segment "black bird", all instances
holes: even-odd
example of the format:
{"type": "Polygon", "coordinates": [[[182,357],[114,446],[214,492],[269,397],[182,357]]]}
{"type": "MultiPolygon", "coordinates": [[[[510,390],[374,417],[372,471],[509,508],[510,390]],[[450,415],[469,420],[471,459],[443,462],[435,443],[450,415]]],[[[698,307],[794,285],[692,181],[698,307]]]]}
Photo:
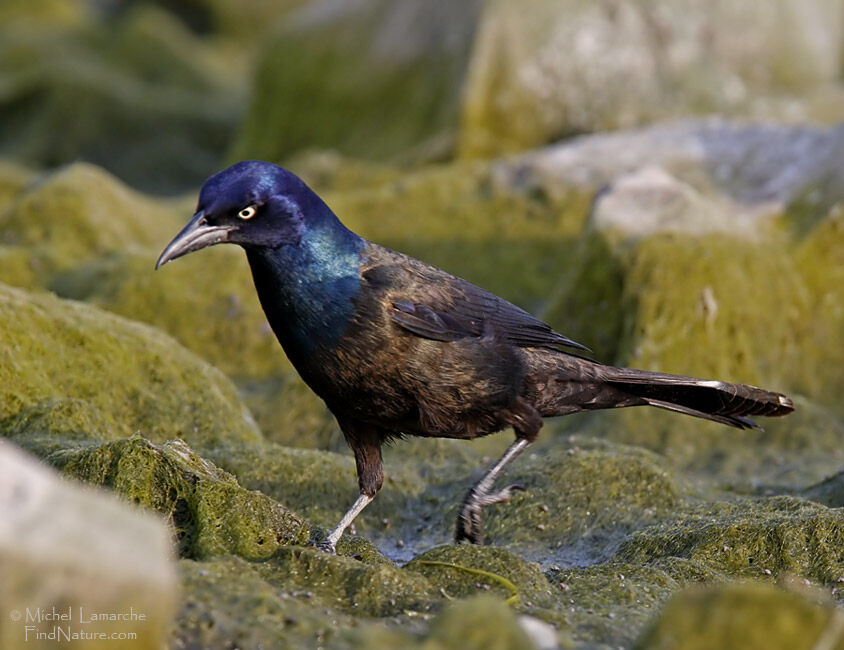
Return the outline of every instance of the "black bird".
{"type": "Polygon", "coordinates": [[[234,243],[244,247],[262,307],[283,349],[306,383],[322,398],[335,417],[356,459],[360,496],[319,547],[331,553],[345,530],[382,486],[382,444],[405,435],[470,439],[513,427],[516,440],[465,497],[458,516],[456,538],[476,543],[481,539],[481,508],[508,499],[517,485],[493,492],[493,483],[505,467],[536,439],[544,418],[589,410],[649,405],[741,428],[757,426],[748,416],[783,416],[793,411],[792,401],[784,395],[744,385],[608,366],[565,352],[563,348],[586,349],[513,304],[431,265],[367,241],[346,228],[323,201],[290,171],[266,162],[244,160],[210,177],[201,188],[196,214],[160,255],[155,268],[187,253],[220,243],[234,243]]]}

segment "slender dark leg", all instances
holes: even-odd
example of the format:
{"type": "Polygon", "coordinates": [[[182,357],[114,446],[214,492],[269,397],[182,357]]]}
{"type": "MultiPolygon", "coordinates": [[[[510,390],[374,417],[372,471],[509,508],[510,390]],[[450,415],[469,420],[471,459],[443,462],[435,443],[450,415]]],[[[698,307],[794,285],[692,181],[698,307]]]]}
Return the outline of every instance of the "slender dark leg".
{"type": "Polygon", "coordinates": [[[531,442],[524,438],[517,438],[508,448],[502,456],[469,491],[464,499],[458,516],[455,539],[459,543],[465,541],[475,544],[482,542],[482,508],[489,505],[509,501],[514,491],[524,489],[519,485],[511,485],[497,492],[490,492],[494,482],[507,466],[527,448],[531,442]]]}

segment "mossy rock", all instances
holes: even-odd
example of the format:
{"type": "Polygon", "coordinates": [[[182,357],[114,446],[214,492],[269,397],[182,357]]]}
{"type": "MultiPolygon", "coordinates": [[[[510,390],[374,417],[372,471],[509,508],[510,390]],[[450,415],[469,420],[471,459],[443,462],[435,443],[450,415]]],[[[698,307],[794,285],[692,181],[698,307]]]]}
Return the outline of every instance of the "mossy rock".
{"type": "Polygon", "coordinates": [[[796,264],[807,286],[808,302],[807,310],[813,319],[806,325],[806,339],[811,341],[812,345],[803,346],[800,352],[802,363],[795,366],[795,383],[804,394],[812,396],[833,408],[844,418],[844,409],[840,397],[844,389],[844,374],[841,370],[844,365],[844,263],[841,259],[841,252],[844,247],[844,202],[833,205],[799,244],[795,257],[796,264]]]}
{"type": "Polygon", "coordinates": [[[273,555],[281,545],[308,542],[310,531],[308,524],[296,514],[262,493],[249,491],[241,487],[233,476],[200,457],[181,440],[170,441],[158,446],[139,436],[134,436],[95,447],[59,452],[47,457],[66,474],[84,481],[109,488],[128,500],[159,512],[167,517],[175,531],[180,556],[195,559],[224,554],[233,554],[249,559],[264,559],[273,555]]]}
{"type": "Polygon", "coordinates": [[[800,496],[817,503],[833,508],[844,508],[844,470],[840,470],[834,474],[815,484],[806,488],[800,492],[800,496]]]}
{"type": "Polygon", "coordinates": [[[2,213],[13,201],[34,179],[36,175],[34,171],[9,159],[0,159],[0,213],[2,213]]]}
{"type": "Polygon", "coordinates": [[[222,650],[233,646],[246,648],[271,647],[312,648],[319,644],[324,647],[351,648],[347,631],[359,624],[354,617],[341,611],[331,611],[316,602],[310,589],[299,591],[282,589],[264,579],[255,564],[234,556],[226,556],[201,562],[185,560],[180,563],[182,606],[174,626],[171,643],[189,647],[199,647],[211,650],[222,650]]]}
{"type": "Polygon", "coordinates": [[[84,163],[76,163],[40,178],[38,182],[27,187],[0,216],[3,245],[25,248],[46,282],[52,274],[90,262],[110,253],[157,244],[164,239],[177,222],[173,217],[173,206],[163,201],[153,200],[129,188],[101,168],[84,163]]]}
{"type": "Polygon", "coordinates": [[[305,4],[308,0],[285,0],[270,2],[263,0],[247,0],[235,6],[226,0],[178,0],[167,4],[167,8],[189,25],[198,33],[212,32],[218,41],[228,44],[235,44],[242,50],[254,49],[264,41],[267,33],[272,33],[290,12],[305,4]]]}
{"type": "Polygon", "coordinates": [[[0,381],[0,418],[2,435],[11,435],[22,446],[43,444],[45,434],[108,441],[140,431],[154,442],[182,436],[200,448],[227,440],[258,441],[261,434],[239,400],[233,385],[221,372],[202,361],[156,329],[118,317],[90,306],[0,285],[0,356],[3,360],[0,381]]]}
{"type": "Polygon", "coordinates": [[[64,27],[76,27],[89,24],[92,17],[91,7],[83,0],[6,0],[0,8],[0,21],[5,22],[17,22],[24,25],[39,24],[53,24],[64,27]]]}
{"type": "Polygon", "coordinates": [[[406,570],[421,574],[451,597],[466,597],[480,592],[489,591],[508,603],[527,609],[554,607],[558,595],[538,565],[530,562],[502,548],[487,547],[474,545],[453,545],[434,548],[416,557],[405,566],[406,570]]]}
{"type": "Polygon", "coordinates": [[[533,644],[512,608],[495,596],[486,594],[443,604],[444,598],[421,576],[398,570],[373,569],[355,560],[326,556],[314,551],[290,549],[282,562],[251,563],[237,557],[225,557],[199,562],[184,560],[179,564],[182,580],[183,604],[174,627],[173,641],[186,647],[227,648],[234,644],[240,647],[273,647],[345,649],[364,648],[375,650],[502,650],[510,648],[531,648],[533,644]],[[388,577],[386,589],[382,594],[380,584],[372,584],[372,593],[362,598],[366,611],[370,603],[381,602],[394,615],[375,618],[362,611],[354,585],[362,586],[355,576],[366,576],[376,579],[388,577]],[[405,586],[415,585],[418,600],[408,601],[411,588],[394,595],[391,582],[396,579],[405,586]],[[288,576],[283,569],[291,562],[294,573],[288,576]],[[429,610],[432,606],[442,610],[434,616],[429,610]],[[344,595],[351,586],[352,598],[344,595]],[[303,576],[309,579],[300,585],[303,576]]]}
{"type": "Polygon", "coordinates": [[[299,11],[293,12],[267,43],[258,63],[252,102],[230,158],[281,160],[303,148],[329,148],[361,158],[382,159],[402,157],[429,158],[450,153],[458,124],[460,93],[480,4],[476,2],[453,3],[442,0],[424,10],[411,0],[367,0],[349,6],[331,3],[305,4],[299,11]]]}
{"type": "Polygon", "coordinates": [[[552,566],[547,573],[549,580],[559,592],[561,607],[566,610],[565,618],[575,639],[590,643],[601,643],[608,647],[629,647],[645,625],[671,596],[685,584],[660,568],[626,563],[609,562],[599,565],[562,568],[556,565],[552,566]]]}
{"type": "Polygon", "coordinates": [[[638,650],[701,650],[711,648],[733,649],[808,650],[819,647],[839,649],[843,648],[841,613],[829,603],[767,584],[749,582],[741,584],[728,584],[705,588],[691,588],[674,596],[634,646],[638,650]]]}
{"type": "MultiPolygon", "coordinates": [[[[268,324],[259,304],[245,257],[240,249],[233,246],[221,246],[167,265],[156,272],[153,267],[159,250],[152,248],[103,256],[55,276],[48,287],[63,297],[85,301],[107,310],[154,326],[170,334],[186,347],[209,361],[232,377],[259,380],[281,376],[292,371],[268,324]]],[[[161,232],[174,236],[176,229],[170,225],[161,232]]]]}
{"type": "Polygon", "coordinates": [[[591,442],[585,438],[567,440],[555,440],[526,453],[526,458],[515,462],[501,482],[509,481],[521,485],[525,491],[516,493],[509,502],[485,510],[485,535],[492,543],[510,548],[538,560],[577,565],[591,564],[610,557],[617,546],[633,530],[668,517],[687,502],[689,489],[666,469],[664,459],[637,448],[591,442]]]}
{"type": "MultiPolygon", "coordinates": [[[[677,5],[671,2],[625,3],[608,11],[602,5],[574,0],[534,0],[528,9],[505,0],[485,3],[465,84],[459,150],[463,156],[490,157],[531,149],[576,133],[613,130],[697,114],[735,115],[781,121],[798,106],[804,117],[816,103],[809,98],[835,86],[839,67],[837,8],[819,1],[780,0],[764,5],[677,5]],[[755,36],[752,43],[743,38],[751,31],[755,36]]],[[[822,109],[836,124],[841,113],[822,109]]]]}
{"type": "Polygon", "coordinates": [[[836,585],[844,576],[844,559],[840,550],[844,541],[844,512],[790,497],[780,496],[768,498],[707,505],[678,514],[676,520],[667,520],[634,533],[624,541],[615,556],[618,560],[635,564],[651,563],[666,558],[682,558],[701,563],[729,576],[756,578],[794,574],[823,584],[836,585]]]}
{"type": "Polygon", "coordinates": [[[454,602],[433,620],[421,647],[439,650],[505,650],[513,648],[527,648],[536,647],[534,640],[527,632],[523,624],[512,609],[494,596],[480,595],[454,602]]]}
{"type": "Polygon", "coordinates": [[[106,18],[92,10],[89,18],[74,24],[38,20],[4,21],[0,30],[0,76],[4,90],[4,102],[0,112],[0,152],[37,167],[51,167],[83,159],[105,166],[137,187],[168,193],[180,192],[200,182],[217,163],[234,129],[244,88],[243,58],[236,49],[223,52],[191,34],[173,15],[147,5],[106,18]]]}
{"type": "Polygon", "coordinates": [[[279,549],[270,561],[261,564],[258,568],[259,573],[270,582],[284,588],[299,591],[310,591],[315,599],[331,609],[367,617],[386,617],[399,615],[408,611],[423,612],[429,611],[442,597],[437,588],[419,574],[401,569],[380,556],[373,556],[373,561],[364,561],[359,558],[328,554],[314,548],[287,547],[279,549]]]}

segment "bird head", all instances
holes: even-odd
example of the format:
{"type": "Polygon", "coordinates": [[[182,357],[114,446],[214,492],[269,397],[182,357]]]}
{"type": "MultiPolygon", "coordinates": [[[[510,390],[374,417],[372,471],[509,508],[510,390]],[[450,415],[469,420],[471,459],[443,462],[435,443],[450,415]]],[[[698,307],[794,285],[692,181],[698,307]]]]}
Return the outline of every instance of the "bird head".
{"type": "Polygon", "coordinates": [[[314,209],[313,203],[320,200],[298,177],[277,165],[260,161],[244,161],[235,164],[207,179],[201,190],[196,212],[190,221],[163,250],[156,264],[156,269],[168,262],[191,252],[220,243],[236,243],[246,248],[253,247],[277,248],[286,244],[297,245],[306,226],[306,215],[316,218],[323,210],[314,209]]]}

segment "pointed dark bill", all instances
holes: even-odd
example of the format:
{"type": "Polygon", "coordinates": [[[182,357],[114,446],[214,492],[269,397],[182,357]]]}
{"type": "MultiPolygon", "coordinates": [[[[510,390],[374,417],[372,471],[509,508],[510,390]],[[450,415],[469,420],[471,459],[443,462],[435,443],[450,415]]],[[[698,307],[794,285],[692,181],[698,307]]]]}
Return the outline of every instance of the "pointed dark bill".
{"type": "Polygon", "coordinates": [[[204,212],[200,211],[195,214],[191,220],[176,236],[164,250],[156,262],[156,269],[170,261],[191,252],[216,244],[228,241],[229,233],[234,230],[234,226],[214,226],[207,223],[204,212]]]}

